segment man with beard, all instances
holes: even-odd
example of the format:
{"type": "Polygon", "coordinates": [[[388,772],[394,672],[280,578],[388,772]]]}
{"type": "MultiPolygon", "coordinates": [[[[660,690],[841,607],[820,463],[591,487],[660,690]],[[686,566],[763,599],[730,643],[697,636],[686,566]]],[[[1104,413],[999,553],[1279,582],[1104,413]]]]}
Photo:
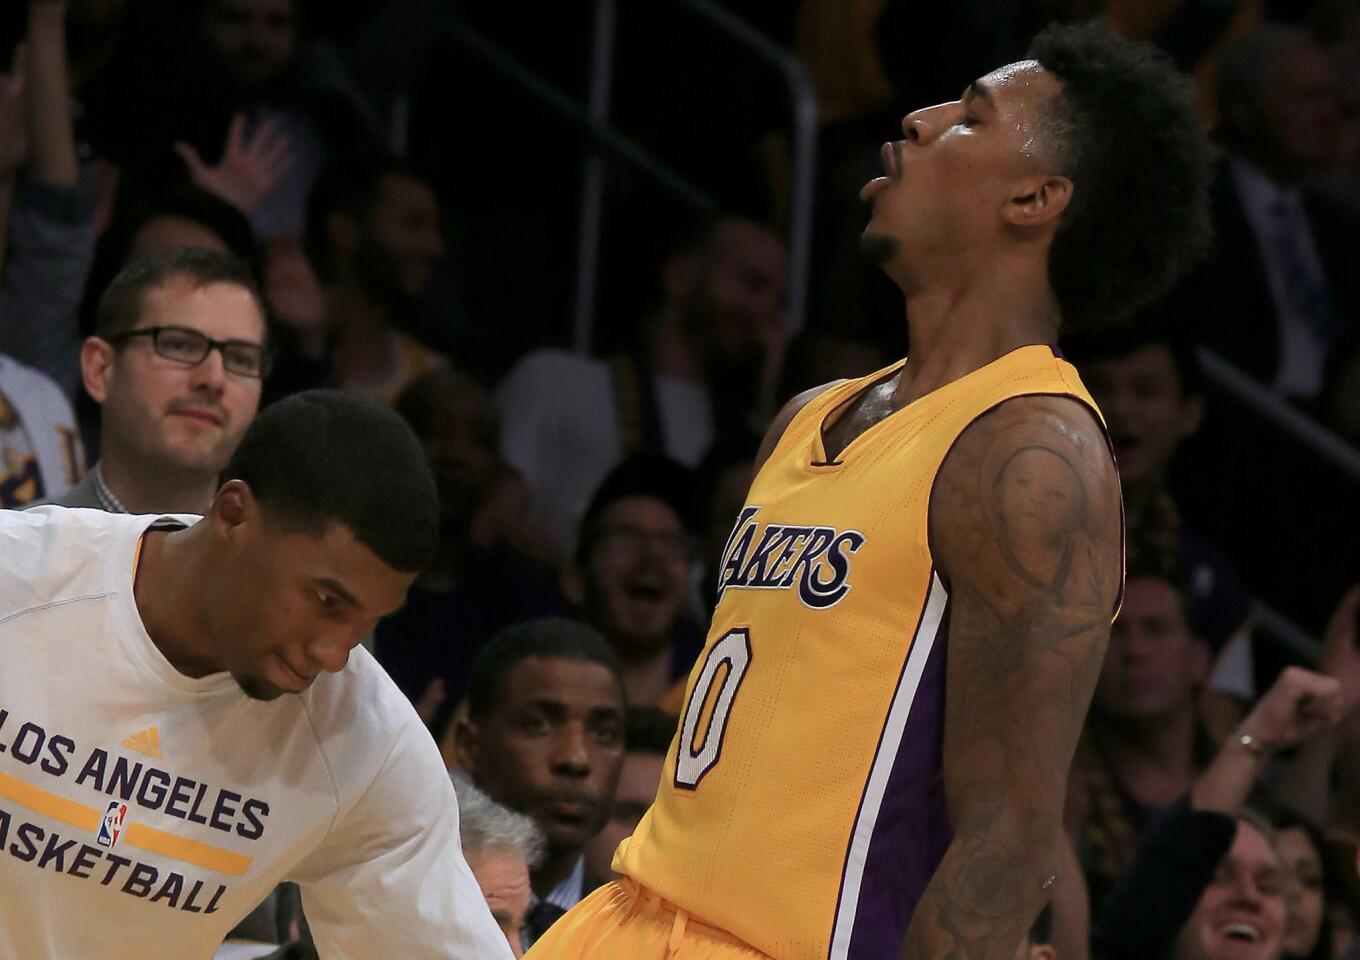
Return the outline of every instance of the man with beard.
{"type": "Polygon", "coordinates": [[[524,484],[500,458],[495,408],[489,395],[471,377],[445,368],[425,375],[406,388],[397,401],[397,410],[419,438],[436,482],[440,500],[440,530],[435,558],[413,585],[405,606],[379,624],[375,633],[376,656],[438,737],[466,692],[472,664],[479,649],[495,634],[517,620],[556,612],[561,608],[553,572],[532,560],[533,536],[523,511],[524,484]]]}
{"type": "Polygon", "coordinates": [[[470,685],[467,720],[459,722],[456,734],[457,759],[476,786],[502,805],[533,818],[547,839],[544,861],[531,872],[532,897],[525,947],[534,941],[559,917],[599,884],[601,879],[585,875],[583,846],[602,829],[610,814],[624,757],[625,700],[618,662],[607,642],[593,629],[570,620],[547,618],[520,623],[495,636],[478,655],[470,685]]]}
{"type": "Polygon", "coordinates": [[[96,508],[118,513],[205,512],[212,500],[222,471],[257,411],[263,379],[270,369],[264,309],[248,268],[231,255],[198,248],[182,248],[136,260],[114,279],[100,301],[95,335],[85,341],[80,358],[86,391],[102,407],[99,460],[82,481],[54,502],[67,506],[96,508]]]}
{"type": "Polygon", "coordinates": [[[287,342],[298,349],[300,363],[290,363],[286,376],[302,385],[319,380],[375,401],[391,404],[406,385],[445,361],[404,330],[429,289],[433,272],[445,254],[438,198],[422,174],[407,165],[392,162],[374,166],[337,164],[321,176],[309,198],[305,254],[320,285],[311,299],[316,316],[300,317],[290,313],[281,319],[290,325],[287,342]]]}
{"type": "Polygon", "coordinates": [[[693,483],[692,474],[680,465],[661,457],[638,455],[621,462],[605,479],[590,504],[583,519],[573,562],[562,573],[563,593],[586,621],[604,634],[618,654],[629,705],[656,705],[690,670],[702,644],[702,635],[685,611],[694,553],[688,490],[693,483]]]}
{"type": "Polygon", "coordinates": [[[764,422],[782,335],[785,255],[781,240],[766,226],[751,220],[727,216],[708,225],[700,236],[667,259],[662,272],[663,303],[651,324],[650,337],[636,356],[623,356],[607,362],[554,350],[534,351],[507,373],[499,392],[504,453],[531,486],[535,515],[567,545],[588,501],[609,469],[623,457],[636,452],[663,453],[688,467],[698,465],[720,429],[750,431],[752,448],[764,422]]]}
{"type": "Polygon", "coordinates": [[[901,121],[902,139],[882,145],[884,172],[860,193],[873,206],[863,246],[902,291],[912,353],[879,373],[806,392],[790,402],[767,434],[748,495],[724,552],[708,646],[694,669],[656,802],[613,859],[620,878],[588,897],[534,946],[533,960],[597,957],[825,960],[1011,960],[1058,879],[1066,778],[1122,591],[1122,527],[1117,473],[1103,420],[1073,367],[1054,350],[1060,330],[1112,324],[1165,290],[1207,243],[1208,136],[1194,114],[1189,84],[1164,56],[1091,25],[1039,33],[1027,58],[969,83],[957,100],[915,110],[901,121]]]}

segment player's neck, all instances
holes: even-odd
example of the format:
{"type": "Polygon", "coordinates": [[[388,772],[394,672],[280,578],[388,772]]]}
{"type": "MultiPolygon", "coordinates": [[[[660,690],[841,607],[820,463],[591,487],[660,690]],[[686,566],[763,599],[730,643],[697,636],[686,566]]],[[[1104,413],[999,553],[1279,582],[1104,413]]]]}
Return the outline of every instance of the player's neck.
{"type": "Polygon", "coordinates": [[[210,635],[203,621],[201,605],[189,600],[202,596],[203,573],[199,540],[206,535],[205,521],[189,528],[170,532],[148,532],[143,539],[134,592],[139,615],[150,639],[170,664],[179,672],[190,677],[202,677],[222,669],[211,650],[210,635]]]}
{"type": "Polygon", "coordinates": [[[208,508],[216,491],[218,476],[216,472],[204,473],[179,469],[164,463],[150,463],[125,455],[116,442],[109,442],[106,435],[99,466],[100,473],[109,490],[130,514],[175,513],[203,514],[208,508]]]}
{"type": "Polygon", "coordinates": [[[908,403],[973,371],[1020,347],[1036,344],[1056,344],[1060,322],[1059,306],[1046,278],[1032,276],[1030,271],[1017,265],[1009,270],[999,267],[993,271],[976,271],[983,280],[967,279],[921,285],[907,294],[906,309],[909,320],[911,349],[895,400],[900,404],[908,403]]]}

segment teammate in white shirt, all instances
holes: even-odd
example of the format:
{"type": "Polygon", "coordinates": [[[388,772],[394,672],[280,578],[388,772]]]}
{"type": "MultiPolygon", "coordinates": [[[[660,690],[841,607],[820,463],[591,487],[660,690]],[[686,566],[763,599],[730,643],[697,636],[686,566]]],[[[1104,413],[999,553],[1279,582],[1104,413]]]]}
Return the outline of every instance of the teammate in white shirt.
{"type": "Polygon", "coordinates": [[[316,390],[280,402],[257,417],[238,448],[206,517],[129,516],[54,507],[0,514],[0,885],[0,956],[27,960],[210,957],[229,929],[283,879],[297,880],[319,952],[326,958],[509,958],[509,951],[460,852],[456,800],[437,749],[407,700],[359,643],[379,618],[400,606],[410,583],[433,552],[438,513],[435,491],[417,441],[394,413],[337,393],[316,390]]]}

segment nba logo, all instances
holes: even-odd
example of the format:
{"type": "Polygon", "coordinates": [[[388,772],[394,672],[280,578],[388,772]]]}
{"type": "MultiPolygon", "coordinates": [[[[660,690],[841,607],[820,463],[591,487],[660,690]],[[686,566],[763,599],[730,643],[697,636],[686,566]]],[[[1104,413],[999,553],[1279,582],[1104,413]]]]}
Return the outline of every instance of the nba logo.
{"type": "Polygon", "coordinates": [[[97,838],[98,845],[113,849],[121,835],[128,808],[126,803],[114,800],[110,802],[104,814],[97,838]]]}

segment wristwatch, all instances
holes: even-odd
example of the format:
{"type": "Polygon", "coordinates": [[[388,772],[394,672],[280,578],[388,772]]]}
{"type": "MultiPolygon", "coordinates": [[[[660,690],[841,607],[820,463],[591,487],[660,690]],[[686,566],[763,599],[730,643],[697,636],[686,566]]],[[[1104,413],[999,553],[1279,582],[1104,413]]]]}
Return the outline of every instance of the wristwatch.
{"type": "Polygon", "coordinates": [[[1263,758],[1266,754],[1265,748],[1258,738],[1247,732],[1239,731],[1236,737],[1238,743],[1251,754],[1259,758],[1263,758]]]}

